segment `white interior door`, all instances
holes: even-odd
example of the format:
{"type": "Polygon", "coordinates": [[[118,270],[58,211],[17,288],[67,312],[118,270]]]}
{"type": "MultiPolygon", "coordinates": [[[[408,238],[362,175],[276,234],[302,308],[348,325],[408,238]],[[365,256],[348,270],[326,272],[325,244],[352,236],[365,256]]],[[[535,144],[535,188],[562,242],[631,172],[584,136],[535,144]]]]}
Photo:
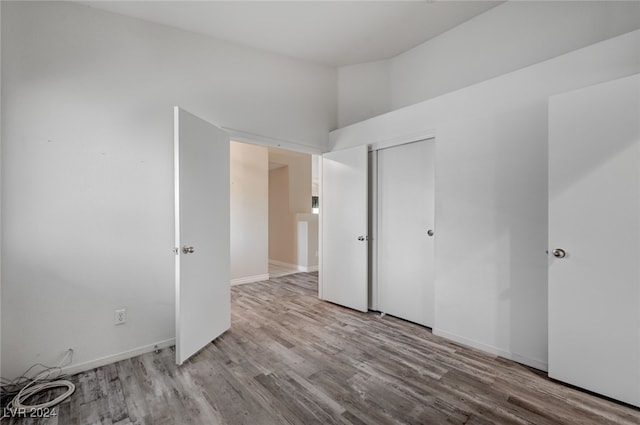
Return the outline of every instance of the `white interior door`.
{"type": "Polygon", "coordinates": [[[179,365],[224,332],[230,328],[230,191],[229,163],[230,151],[228,134],[217,127],[177,107],[174,111],[175,185],[175,220],[176,274],[175,278],[176,298],[176,361],[179,365]]]}
{"type": "Polygon", "coordinates": [[[551,97],[549,107],[549,233],[550,254],[549,277],[549,375],[554,378],[640,407],[640,76],[634,76],[551,97]]]}
{"type": "Polygon", "coordinates": [[[377,157],[377,218],[378,224],[377,239],[378,307],[382,312],[427,326],[432,327],[434,318],[434,218],[435,142],[431,139],[379,150],[377,157]]]}
{"type": "Polygon", "coordinates": [[[319,295],[321,299],[361,311],[367,311],[368,297],[368,238],[367,234],[368,222],[367,202],[368,198],[368,159],[366,146],[359,147],[332,152],[322,155],[320,208],[321,212],[321,235],[320,282],[319,295]]]}

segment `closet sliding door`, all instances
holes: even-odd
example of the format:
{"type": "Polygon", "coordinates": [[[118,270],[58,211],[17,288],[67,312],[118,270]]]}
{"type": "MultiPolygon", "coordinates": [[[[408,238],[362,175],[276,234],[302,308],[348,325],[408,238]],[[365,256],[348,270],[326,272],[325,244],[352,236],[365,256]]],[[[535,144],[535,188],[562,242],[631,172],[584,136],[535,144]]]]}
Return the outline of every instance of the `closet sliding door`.
{"type": "Polygon", "coordinates": [[[381,312],[427,326],[432,327],[434,319],[434,240],[435,236],[434,217],[435,144],[434,139],[429,139],[384,149],[377,150],[377,270],[378,308],[381,312]]]}

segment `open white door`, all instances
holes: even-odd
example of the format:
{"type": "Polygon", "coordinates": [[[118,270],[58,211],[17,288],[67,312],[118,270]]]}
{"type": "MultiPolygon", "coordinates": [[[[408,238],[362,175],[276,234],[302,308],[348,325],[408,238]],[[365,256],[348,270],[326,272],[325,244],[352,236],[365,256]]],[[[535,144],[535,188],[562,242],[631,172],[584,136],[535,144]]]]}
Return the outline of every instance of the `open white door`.
{"type": "Polygon", "coordinates": [[[366,145],[354,148],[327,153],[322,156],[320,205],[321,209],[321,231],[320,286],[319,295],[321,299],[361,311],[367,311],[368,297],[368,238],[367,234],[368,224],[368,158],[366,145]]]}
{"type": "Polygon", "coordinates": [[[176,258],[175,268],[176,310],[176,363],[181,364],[211,341],[230,328],[230,192],[229,161],[230,151],[228,134],[217,127],[175,106],[174,113],[175,196],[175,236],[176,258]]]}
{"type": "Polygon", "coordinates": [[[549,107],[549,238],[551,260],[549,268],[549,376],[636,406],[640,406],[640,76],[634,76],[551,97],[549,107]]]}

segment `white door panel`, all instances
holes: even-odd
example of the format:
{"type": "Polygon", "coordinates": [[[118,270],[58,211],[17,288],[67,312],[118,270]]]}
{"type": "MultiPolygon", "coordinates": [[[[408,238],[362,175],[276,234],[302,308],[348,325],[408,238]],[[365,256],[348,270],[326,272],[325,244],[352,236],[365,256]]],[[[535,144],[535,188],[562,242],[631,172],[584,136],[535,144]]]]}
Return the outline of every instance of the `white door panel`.
{"type": "Polygon", "coordinates": [[[322,239],[320,274],[321,280],[320,295],[322,299],[360,311],[367,311],[368,291],[368,248],[367,243],[368,213],[367,209],[368,173],[367,146],[359,147],[332,152],[322,155],[321,195],[320,200],[322,239]]]}
{"type": "Polygon", "coordinates": [[[601,84],[551,98],[549,108],[549,233],[550,254],[549,279],[549,375],[554,378],[640,407],[640,76],[635,76],[601,84]],[[563,259],[553,256],[555,249],[561,249],[567,254],[563,259]]]}
{"type": "Polygon", "coordinates": [[[430,236],[427,231],[434,231],[434,187],[435,145],[433,140],[424,140],[377,151],[377,211],[378,307],[382,312],[427,326],[432,327],[434,318],[434,235],[430,236]]]}
{"type": "Polygon", "coordinates": [[[230,216],[229,138],[225,131],[177,107],[174,111],[175,185],[175,246],[179,248],[176,257],[176,361],[179,365],[224,332],[230,328],[230,216]],[[189,247],[193,247],[193,252],[189,252],[189,247]]]}

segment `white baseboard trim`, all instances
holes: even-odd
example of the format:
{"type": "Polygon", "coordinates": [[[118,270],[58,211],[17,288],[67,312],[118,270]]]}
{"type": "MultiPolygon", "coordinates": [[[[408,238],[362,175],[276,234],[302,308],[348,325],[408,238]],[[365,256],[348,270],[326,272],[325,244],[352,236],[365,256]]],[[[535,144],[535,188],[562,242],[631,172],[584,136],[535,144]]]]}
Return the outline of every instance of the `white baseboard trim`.
{"type": "Polygon", "coordinates": [[[269,274],[267,273],[263,274],[245,277],[232,279],[231,282],[231,286],[257,282],[264,281],[269,279],[269,274]]]}
{"type": "Polygon", "coordinates": [[[305,266],[294,264],[292,264],[276,260],[269,259],[269,263],[273,264],[273,265],[285,267],[295,269],[302,272],[309,272],[318,271],[318,265],[312,266],[305,266]]]}
{"type": "Polygon", "coordinates": [[[284,267],[291,268],[297,268],[298,266],[297,264],[293,264],[284,262],[277,260],[270,259],[267,261],[271,264],[284,267]]]}
{"type": "Polygon", "coordinates": [[[87,371],[99,367],[103,366],[151,352],[157,349],[161,349],[175,345],[175,338],[170,339],[154,343],[119,353],[103,357],[93,360],[74,365],[70,365],[66,367],[62,368],[62,374],[66,374],[71,375],[87,371]]]}
{"type": "Polygon", "coordinates": [[[316,265],[314,266],[298,266],[298,269],[303,272],[313,272],[318,271],[318,266],[316,265]]]}
{"type": "Polygon", "coordinates": [[[548,371],[548,363],[540,360],[530,358],[503,350],[493,346],[485,344],[438,329],[434,327],[432,331],[434,335],[437,335],[456,342],[478,349],[487,353],[502,357],[534,368],[543,371],[548,371]]]}

